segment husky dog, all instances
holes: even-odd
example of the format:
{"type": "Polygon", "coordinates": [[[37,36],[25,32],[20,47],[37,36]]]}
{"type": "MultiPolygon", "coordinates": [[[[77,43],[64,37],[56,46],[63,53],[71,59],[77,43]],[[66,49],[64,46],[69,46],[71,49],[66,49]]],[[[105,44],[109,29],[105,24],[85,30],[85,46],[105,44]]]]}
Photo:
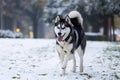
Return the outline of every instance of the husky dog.
{"type": "Polygon", "coordinates": [[[85,34],[83,28],[83,20],[80,13],[77,11],[71,11],[65,18],[61,18],[61,16],[56,16],[55,23],[54,31],[57,37],[56,43],[56,47],[60,58],[61,63],[61,67],[62,71],[61,75],[65,75],[66,68],[68,61],[72,59],[73,61],[73,67],[72,71],[75,72],[76,72],[76,64],[75,53],[74,55],[75,51],[77,51],[80,57],[80,72],[83,72],[83,57],[86,45],[86,39],[85,34]]]}

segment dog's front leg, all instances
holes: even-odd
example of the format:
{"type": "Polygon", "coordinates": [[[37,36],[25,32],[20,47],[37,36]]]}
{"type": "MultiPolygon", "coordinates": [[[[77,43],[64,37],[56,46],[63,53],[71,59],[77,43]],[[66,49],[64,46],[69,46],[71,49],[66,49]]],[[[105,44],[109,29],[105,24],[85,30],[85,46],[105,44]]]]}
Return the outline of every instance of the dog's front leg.
{"type": "Polygon", "coordinates": [[[67,64],[69,59],[70,54],[66,54],[68,55],[65,55],[63,63],[61,69],[62,67],[62,74],[60,75],[65,75],[66,69],[67,64]]]}
{"type": "Polygon", "coordinates": [[[63,68],[63,64],[65,55],[62,53],[59,55],[61,66],[62,71],[61,74],[60,72],[61,76],[65,74],[65,68],[63,68]]]}
{"type": "Polygon", "coordinates": [[[72,71],[75,72],[76,72],[76,61],[74,53],[73,56],[73,67],[72,71]]]}
{"type": "Polygon", "coordinates": [[[62,53],[59,55],[61,66],[63,64],[64,58],[64,56],[65,58],[64,53],[62,53]]]}

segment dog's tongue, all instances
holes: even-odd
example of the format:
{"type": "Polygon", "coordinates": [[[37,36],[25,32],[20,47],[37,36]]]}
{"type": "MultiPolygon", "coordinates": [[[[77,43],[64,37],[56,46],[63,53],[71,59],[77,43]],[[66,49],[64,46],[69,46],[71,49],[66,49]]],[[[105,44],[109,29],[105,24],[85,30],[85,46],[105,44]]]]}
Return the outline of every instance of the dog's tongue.
{"type": "Polygon", "coordinates": [[[58,38],[58,42],[59,40],[61,42],[63,39],[62,35],[61,37],[60,35],[58,38]]]}

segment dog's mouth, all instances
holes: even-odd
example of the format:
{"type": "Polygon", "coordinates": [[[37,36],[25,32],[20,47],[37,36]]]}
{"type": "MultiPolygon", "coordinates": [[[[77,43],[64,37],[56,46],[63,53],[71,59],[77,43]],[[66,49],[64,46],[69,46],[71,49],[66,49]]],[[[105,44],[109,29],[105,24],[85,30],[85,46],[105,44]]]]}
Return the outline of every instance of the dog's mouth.
{"type": "Polygon", "coordinates": [[[61,41],[59,42],[63,41],[63,36],[58,36],[58,41],[61,41]]]}
{"type": "Polygon", "coordinates": [[[63,38],[65,34],[62,36],[58,36],[58,40],[59,42],[63,41],[63,38]]]}

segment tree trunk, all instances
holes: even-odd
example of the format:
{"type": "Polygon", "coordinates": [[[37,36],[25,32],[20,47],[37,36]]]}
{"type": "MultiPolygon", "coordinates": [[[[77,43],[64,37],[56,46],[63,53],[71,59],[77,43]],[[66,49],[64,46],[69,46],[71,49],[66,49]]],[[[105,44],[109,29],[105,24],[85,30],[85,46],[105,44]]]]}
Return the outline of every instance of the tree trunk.
{"type": "Polygon", "coordinates": [[[108,35],[109,36],[108,32],[109,34],[108,25],[108,19],[105,15],[104,18],[104,32],[105,40],[109,41],[107,40],[109,40],[108,37],[109,39],[108,35]]]}
{"type": "Polygon", "coordinates": [[[108,28],[108,40],[111,41],[112,41],[112,27],[111,20],[111,16],[109,16],[108,19],[108,24],[107,22],[108,28]]]}
{"type": "Polygon", "coordinates": [[[2,0],[0,0],[0,29],[3,29],[3,12],[2,14],[3,10],[3,6],[2,2],[3,4],[2,0]]]}
{"type": "Polygon", "coordinates": [[[34,38],[38,38],[38,20],[34,18],[33,21],[33,28],[34,38]]]}
{"type": "Polygon", "coordinates": [[[44,25],[43,21],[41,21],[39,22],[38,33],[38,37],[40,38],[44,38],[44,25]]]}
{"type": "Polygon", "coordinates": [[[34,19],[33,20],[33,28],[34,38],[44,38],[44,26],[43,21],[37,22],[40,20],[34,19]]]}
{"type": "Polygon", "coordinates": [[[113,41],[115,41],[115,30],[114,19],[114,15],[112,15],[112,21],[111,19],[112,23],[113,31],[112,37],[113,35],[113,41]]]}

